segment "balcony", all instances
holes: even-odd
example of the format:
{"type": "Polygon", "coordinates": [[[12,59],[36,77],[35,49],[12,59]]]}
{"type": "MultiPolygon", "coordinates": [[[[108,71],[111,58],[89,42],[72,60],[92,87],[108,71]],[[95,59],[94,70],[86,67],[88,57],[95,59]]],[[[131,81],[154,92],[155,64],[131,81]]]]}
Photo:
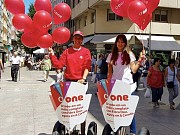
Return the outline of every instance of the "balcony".
{"type": "Polygon", "coordinates": [[[73,20],[75,18],[84,12],[88,9],[88,1],[90,0],[84,0],[82,1],[78,4],[72,9],[72,15],[71,16],[73,20]]]}
{"type": "Polygon", "coordinates": [[[72,19],[76,18],[77,17],[83,13],[89,10],[89,8],[93,8],[94,9],[100,5],[105,5],[110,4],[110,0],[84,0],[82,1],[78,4],[72,9],[72,16],[71,14],[72,19]]]}

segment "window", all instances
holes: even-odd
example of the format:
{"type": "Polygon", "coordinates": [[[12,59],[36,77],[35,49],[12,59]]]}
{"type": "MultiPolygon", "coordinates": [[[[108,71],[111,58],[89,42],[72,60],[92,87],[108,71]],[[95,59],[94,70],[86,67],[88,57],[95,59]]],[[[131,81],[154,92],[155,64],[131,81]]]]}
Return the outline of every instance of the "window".
{"type": "Polygon", "coordinates": [[[95,12],[91,13],[91,23],[94,23],[95,21],[95,12]]]}
{"type": "Polygon", "coordinates": [[[155,20],[153,21],[158,22],[168,22],[168,10],[160,9],[156,9],[158,10],[155,10],[154,14],[155,12],[155,20]]]}
{"type": "Polygon", "coordinates": [[[78,20],[77,21],[77,25],[76,23],[77,29],[81,29],[80,28],[81,19],[80,19],[78,20]]]}
{"type": "Polygon", "coordinates": [[[87,26],[87,16],[85,16],[84,19],[84,26],[87,26]]]}
{"type": "Polygon", "coordinates": [[[123,17],[116,15],[112,10],[108,9],[107,12],[107,21],[112,20],[123,20],[123,17]]]}

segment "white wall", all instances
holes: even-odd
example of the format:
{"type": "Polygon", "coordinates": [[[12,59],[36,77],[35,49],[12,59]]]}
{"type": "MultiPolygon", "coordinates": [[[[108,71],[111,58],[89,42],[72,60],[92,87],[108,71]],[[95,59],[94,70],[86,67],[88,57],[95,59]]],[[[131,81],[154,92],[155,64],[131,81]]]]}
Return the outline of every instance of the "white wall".
{"type": "Polygon", "coordinates": [[[180,0],[160,0],[159,7],[163,7],[176,8],[180,8],[180,0]]]}

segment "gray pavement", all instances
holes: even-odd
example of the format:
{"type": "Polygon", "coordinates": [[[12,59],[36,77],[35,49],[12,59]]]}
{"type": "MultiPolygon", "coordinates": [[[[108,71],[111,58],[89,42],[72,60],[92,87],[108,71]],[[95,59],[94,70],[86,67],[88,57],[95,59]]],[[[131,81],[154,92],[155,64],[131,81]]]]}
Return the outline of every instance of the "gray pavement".
{"type": "MultiPolygon", "coordinates": [[[[6,66],[5,72],[2,75],[2,79],[0,83],[0,135],[51,135],[54,124],[57,120],[57,118],[50,101],[49,96],[49,86],[55,77],[55,72],[51,70],[49,79],[47,82],[43,82],[43,75],[42,71],[27,71],[24,67],[20,69],[20,81],[16,82],[11,82],[10,71],[10,67],[6,66]]],[[[136,94],[140,96],[140,100],[137,107],[136,113],[137,131],[142,127],[147,127],[150,131],[151,135],[180,135],[180,104],[180,96],[175,101],[177,107],[174,111],[169,109],[168,100],[168,92],[165,87],[160,107],[154,109],[151,103],[151,98],[144,98],[144,91],[141,84],[136,94]]],[[[98,126],[98,135],[101,135],[103,127],[106,123],[103,118],[102,114],[97,97],[94,93],[96,92],[96,86],[93,82],[89,82],[89,86],[88,93],[93,93],[92,97],[88,115],[87,116],[87,125],[92,121],[97,122],[98,126]]],[[[89,76],[88,79],[89,81],[91,76],[89,76]]]]}

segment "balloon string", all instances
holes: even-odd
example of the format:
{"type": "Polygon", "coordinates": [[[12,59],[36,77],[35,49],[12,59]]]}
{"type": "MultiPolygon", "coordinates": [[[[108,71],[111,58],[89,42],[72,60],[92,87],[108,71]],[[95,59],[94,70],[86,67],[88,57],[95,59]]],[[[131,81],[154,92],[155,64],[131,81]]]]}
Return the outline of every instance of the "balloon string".
{"type": "MultiPolygon", "coordinates": [[[[143,40],[143,36],[139,27],[138,28],[138,29],[140,36],[143,48],[142,52],[143,51],[145,51],[144,41],[143,40]]],[[[143,63],[142,61],[142,66],[145,66],[146,57],[145,56],[143,63]]],[[[146,28],[144,32],[145,34],[146,30],[146,28]]]]}

